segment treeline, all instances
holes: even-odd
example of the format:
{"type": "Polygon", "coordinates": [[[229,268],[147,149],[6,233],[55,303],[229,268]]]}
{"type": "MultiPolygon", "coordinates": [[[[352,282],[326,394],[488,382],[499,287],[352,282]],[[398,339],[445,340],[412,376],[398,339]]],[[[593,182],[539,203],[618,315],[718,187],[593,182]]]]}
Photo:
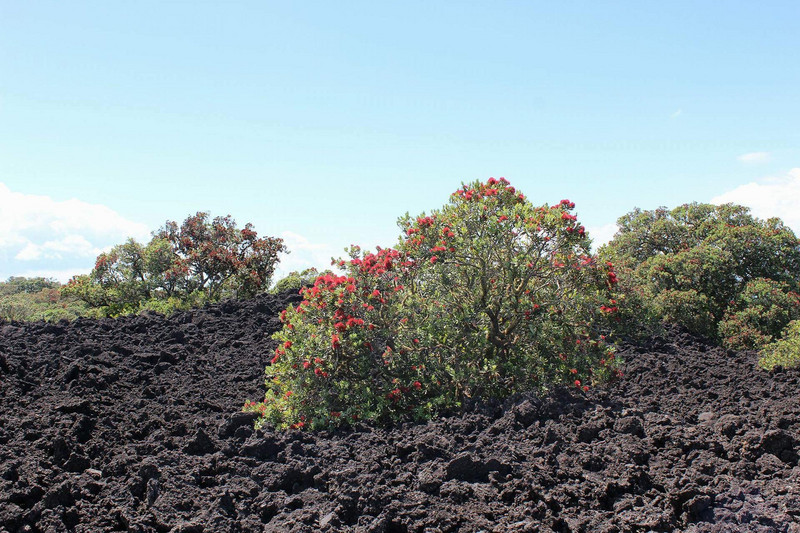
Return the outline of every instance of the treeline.
{"type": "Polygon", "coordinates": [[[62,285],[55,280],[38,277],[31,278],[21,277],[10,277],[6,282],[0,282],[0,319],[8,321],[58,321],[63,319],[70,320],[89,314],[89,306],[77,297],[62,294],[62,285]]]}
{"type": "Polygon", "coordinates": [[[231,216],[210,218],[208,213],[198,212],[180,224],[170,221],[153,233],[152,239],[147,244],[131,239],[98,256],[91,273],[74,277],[64,286],[53,280],[13,278],[0,285],[0,318],[7,320],[51,320],[70,319],[79,316],[114,317],[148,310],[168,314],[176,310],[194,307],[228,298],[248,298],[269,289],[280,252],[287,251],[281,238],[259,237],[250,223],[239,229],[231,216]]]}

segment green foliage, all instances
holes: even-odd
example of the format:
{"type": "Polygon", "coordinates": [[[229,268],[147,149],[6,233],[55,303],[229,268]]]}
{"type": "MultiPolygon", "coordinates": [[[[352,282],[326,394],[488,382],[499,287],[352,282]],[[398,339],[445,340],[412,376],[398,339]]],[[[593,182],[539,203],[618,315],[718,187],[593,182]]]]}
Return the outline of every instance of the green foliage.
{"type": "Polygon", "coordinates": [[[123,244],[113,247],[111,251],[98,256],[93,271],[88,275],[75,276],[62,290],[65,294],[72,295],[82,300],[105,316],[115,316],[132,313],[139,311],[144,302],[157,299],[168,299],[175,296],[176,288],[174,283],[170,283],[167,273],[173,259],[173,254],[168,242],[162,239],[154,238],[146,246],[131,239],[123,244]]]}
{"type": "Polygon", "coordinates": [[[800,366],[800,320],[793,320],[784,331],[781,339],[765,346],[761,353],[761,357],[759,361],[759,365],[766,370],[771,370],[780,365],[785,368],[794,368],[800,366]]]}
{"type": "Polygon", "coordinates": [[[56,280],[39,277],[30,278],[18,276],[13,276],[8,278],[5,282],[0,282],[0,297],[9,296],[22,293],[33,294],[43,291],[41,290],[58,288],[60,285],[56,280]]]}
{"type": "Polygon", "coordinates": [[[350,259],[337,262],[346,273],[321,275],[310,288],[302,290],[304,299],[297,307],[291,306],[280,316],[285,326],[274,337],[280,342],[268,371],[267,390],[264,402],[246,404],[246,409],[262,413],[262,419],[279,427],[328,426],[359,418],[385,422],[408,416],[424,419],[443,409],[458,406],[467,398],[503,398],[518,392],[545,389],[561,382],[584,388],[608,378],[616,369],[616,361],[604,335],[619,309],[611,291],[617,280],[612,265],[597,262],[589,253],[589,239],[571,211],[575,205],[566,200],[554,206],[535,207],[503,179],[466,185],[451,196],[450,203],[426,216],[400,218],[403,235],[396,249],[378,249],[376,253],[363,253],[356,246],[350,250],[350,259]]]}
{"type": "Polygon", "coordinates": [[[146,245],[132,239],[99,256],[91,274],[73,278],[62,292],[81,299],[103,316],[115,316],[149,310],[167,313],[228,297],[243,298],[252,296],[268,287],[280,252],[285,251],[281,238],[259,238],[249,223],[241,231],[230,217],[219,217],[209,220],[208,214],[200,212],[186,219],[180,226],[175,222],[167,222],[146,245]]]}
{"type": "MultiPolygon", "coordinates": [[[[320,276],[320,272],[315,268],[309,268],[299,272],[294,271],[277,281],[275,286],[269,291],[274,294],[279,294],[291,290],[298,291],[302,288],[312,286],[317,278],[320,276]]],[[[328,269],[321,274],[327,274],[331,273],[328,269]]]]}
{"type": "Polygon", "coordinates": [[[39,277],[35,278],[11,277],[5,282],[0,283],[0,319],[11,321],[34,321],[38,320],[53,321],[64,319],[70,320],[86,314],[87,310],[85,304],[76,298],[60,295],[60,284],[56,281],[39,277]]]}
{"type": "Polygon", "coordinates": [[[791,321],[800,319],[800,295],[792,291],[788,283],[761,278],[749,281],[744,289],[729,307],[725,316],[719,325],[720,336],[725,346],[734,349],[751,349],[758,350],[782,336],[782,331],[791,321]]]}
{"type": "Polygon", "coordinates": [[[179,297],[173,296],[166,298],[153,298],[143,301],[136,312],[152,311],[167,316],[175,312],[200,307],[209,302],[205,293],[201,291],[195,291],[187,295],[179,297]]]}
{"type": "MultiPolygon", "coordinates": [[[[765,221],[752,217],[747,208],[731,204],[719,206],[691,203],[669,211],[663,208],[652,211],[635,210],[617,220],[620,230],[611,242],[600,250],[600,256],[615,263],[623,276],[621,293],[635,296],[643,307],[642,316],[660,318],[683,325],[693,332],[712,338],[732,348],[758,348],[774,339],[796,314],[796,292],[800,286],[800,248],[795,234],[776,217],[765,221]]],[[[630,316],[629,327],[641,327],[641,318],[630,316]]]]}

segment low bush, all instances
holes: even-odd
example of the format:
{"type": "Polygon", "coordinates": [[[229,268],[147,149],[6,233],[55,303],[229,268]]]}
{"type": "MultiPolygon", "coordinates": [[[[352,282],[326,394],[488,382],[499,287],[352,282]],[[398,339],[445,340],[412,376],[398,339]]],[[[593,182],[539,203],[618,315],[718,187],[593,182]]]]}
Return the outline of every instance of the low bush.
{"type": "Polygon", "coordinates": [[[617,362],[606,335],[619,310],[613,291],[617,280],[612,264],[600,263],[589,253],[589,238],[573,213],[574,204],[566,199],[553,206],[534,206],[505,180],[490,180],[462,186],[442,209],[413,218],[405,215],[398,223],[404,232],[396,248],[367,253],[353,246],[349,258],[335,263],[344,273],[319,276],[312,287],[302,289],[303,302],[282,312],[283,328],[275,336],[279,343],[267,372],[267,390],[264,402],[247,402],[245,409],[262,413],[261,423],[268,422],[280,428],[328,426],[365,419],[382,423],[405,417],[427,419],[440,410],[459,406],[468,398],[503,398],[522,391],[541,390],[563,383],[586,390],[617,372],[617,362]]]}
{"type": "Polygon", "coordinates": [[[757,278],[748,282],[740,294],[731,302],[725,315],[719,325],[719,335],[725,347],[733,349],[750,349],[757,350],[782,337],[784,328],[792,321],[800,318],[800,294],[792,291],[790,284],[762,278],[757,278]]]}
{"type": "Polygon", "coordinates": [[[781,339],[769,344],[763,348],[759,361],[759,365],[763,368],[768,370],[772,370],[777,366],[781,366],[785,368],[794,368],[800,366],[800,320],[794,320],[788,325],[783,334],[781,339]]]}

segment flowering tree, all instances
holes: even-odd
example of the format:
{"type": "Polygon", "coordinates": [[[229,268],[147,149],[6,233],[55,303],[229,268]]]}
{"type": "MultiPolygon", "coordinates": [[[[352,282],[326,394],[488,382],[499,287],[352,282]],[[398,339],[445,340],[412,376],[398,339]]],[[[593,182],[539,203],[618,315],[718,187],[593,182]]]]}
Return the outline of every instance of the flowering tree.
{"type": "Polygon", "coordinates": [[[181,226],[171,221],[158,231],[146,246],[132,239],[99,256],[90,275],[74,277],[61,291],[81,299],[109,317],[137,311],[144,308],[165,312],[227,297],[248,297],[268,288],[280,252],[285,250],[281,239],[269,237],[259,238],[249,223],[240,231],[230,217],[218,217],[210,221],[207,213],[201,212],[186,219],[181,226]]]}
{"type": "Polygon", "coordinates": [[[195,215],[187,218],[179,227],[175,221],[169,221],[156,234],[156,238],[163,239],[169,242],[176,257],[168,272],[169,277],[182,279],[185,292],[203,291],[213,300],[223,296],[250,297],[269,286],[280,252],[286,251],[282,239],[270,237],[259,238],[250,223],[240,230],[230,216],[209,219],[208,213],[199,212],[195,215]]]}
{"type": "Polygon", "coordinates": [[[602,333],[618,310],[612,292],[617,277],[611,265],[597,262],[588,252],[589,240],[572,211],[574,204],[565,200],[554,206],[535,207],[503,179],[462,186],[442,209],[416,218],[406,216],[398,222],[404,233],[395,249],[379,249],[374,254],[352,247],[349,259],[334,263],[346,272],[319,276],[313,287],[302,289],[303,301],[282,313],[283,329],[274,336],[280,341],[268,370],[267,391],[264,402],[247,402],[246,409],[262,413],[263,419],[281,427],[323,426],[358,419],[385,421],[410,415],[425,419],[440,409],[459,405],[469,397],[505,397],[513,393],[565,383],[584,389],[615,372],[615,358],[602,333]]]}
{"type": "Polygon", "coordinates": [[[427,216],[401,219],[405,237],[402,246],[426,268],[419,290],[431,310],[426,326],[431,350],[443,358],[456,388],[455,397],[481,395],[502,397],[514,392],[565,381],[580,381],[586,386],[606,372],[604,366],[598,364],[608,352],[598,330],[617,309],[611,290],[617,281],[612,264],[598,263],[589,250],[589,238],[573,213],[574,203],[564,199],[556,205],[536,207],[505,180],[490,179],[486,182],[466,185],[454,193],[449,204],[427,216]],[[446,338],[436,335],[438,331],[449,332],[446,338]]]}

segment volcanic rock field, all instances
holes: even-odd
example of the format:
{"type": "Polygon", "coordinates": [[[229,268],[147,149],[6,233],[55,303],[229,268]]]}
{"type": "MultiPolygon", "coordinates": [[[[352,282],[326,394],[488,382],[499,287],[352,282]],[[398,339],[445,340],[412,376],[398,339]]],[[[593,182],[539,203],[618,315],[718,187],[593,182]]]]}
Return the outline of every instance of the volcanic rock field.
{"type": "Polygon", "coordinates": [[[759,371],[754,352],[727,352],[674,328],[661,337],[619,347],[626,377],[590,392],[561,388],[544,397],[518,397],[503,404],[481,403],[430,422],[377,429],[367,426],[321,433],[254,431],[252,415],[240,412],[245,400],[263,397],[264,370],[275,346],[269,335],[281,326],[276,315],[298,295],[287,294],[219,304],[166,317],[155,315],[56,323],[0,323],[0,532],[369,532],[690,531],[800,532],[800,370],[759,371]]]}

